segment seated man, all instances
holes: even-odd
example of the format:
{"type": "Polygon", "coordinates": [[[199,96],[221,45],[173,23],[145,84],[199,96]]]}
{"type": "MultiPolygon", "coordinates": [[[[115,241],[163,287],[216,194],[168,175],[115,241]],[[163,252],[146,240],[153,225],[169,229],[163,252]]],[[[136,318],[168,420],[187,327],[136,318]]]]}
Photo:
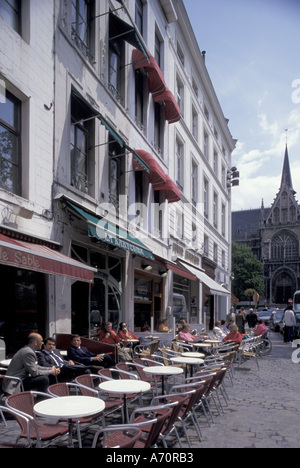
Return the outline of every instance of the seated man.
{"type": "Polygon", "coordinates": [[[92,372],[83,365],[76,365],[72,360],[68,361],[64,360],[64,359],[59,350],[55,349],[55,342],[54,338],[47,338],[44,344],[44,348],[38,355],[38,362],[40,366],[45,367],[54,366],[60,369],[60,374],[58,378],[59,381],[64,382],[74,380],[77,376],[85,374],[92,372]]]}
{"type": "Polygon", "coordinates": [[[17,377],[21,379],[25,390],[26,391],[34,390],[46,393],[49,385],[49,376],[60,375],[60,369],[56,368],[54,365],[46,367],[42,367],[37,364],[37,359],[36,352],[41,350],[41,347],[43,343],[43,339],[40,334],[33,333],[29,335],[28,341],[28,345],[24,347],[15,354],[9,366],[4,380],[2,386],[4,392],[11,395],[20,392],[21,390],[20,384],[16,381],[8,378],[11,377],[17,377]]]}
{"type": "Polygon", "coordinates": [[[92,372],[97,372],[97,366],[101,367],[110,368],[115,366],[114,360],[108,355],[104,354],[100,355],[96,355],[92,353],[85,347],[81,347],[81,339],[79,335],[74,335],[71,341],[71,345],[68,349],[68,358],[72,360],[73,362],[77,362],[84,365],[87,369],[91,369],[92,372]]]}

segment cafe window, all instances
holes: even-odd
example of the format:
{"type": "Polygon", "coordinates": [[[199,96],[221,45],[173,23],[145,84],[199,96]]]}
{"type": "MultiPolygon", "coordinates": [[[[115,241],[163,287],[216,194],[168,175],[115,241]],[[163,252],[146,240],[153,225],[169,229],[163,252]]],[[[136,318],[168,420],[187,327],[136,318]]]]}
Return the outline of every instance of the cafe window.
{"type": "Polygon", "coordinates": [[[91,161],[92,153],[94,129],[94,119],[83,121],[93,116],[90,111],[79,98],[72,96],[71,101],[71,116],[72,120],[71,127],[70,143],[71,157],[71,185],[73,186],[82,192],[89,194],[92,186],[91,175],[91,170],[93,166],[91,161]]]}
{"type": "Polygon", "coordinates": [[[21,161],[20,157],[21,135],[20,129],[21,125],[21,102],[10,93],[7,90],[5,99],[0,101],[0,188],[21,196],[21,161]]]}
{"type": "Polygon", "coordinates": [[[0,5],[0,14],[5,20],[17,33],[21,34],[21,0],[1,0],[0,5]]]}
{"type": "Polygon", "coordinates": [[[93,42],[92,38],[93,32],[94,14],[95,8],[93,0],[72,0],[72,25],[71,29],[72,37],[73,42],[75,43],[77,47],[90,62],[93,62],[94,58],[94,51],[92,50],[93,42]]]}
{"type": "Polygon", "coordinates": [[[137,332],[145,332],[150,331],[151,323],[152,318],[154,323],[154,328],[158,327],[159,321],[163,318],[162,281],[158,279],[155,279],[149,276],[140,274],[136,274],[134,284],[134,330],[137,332]]]}

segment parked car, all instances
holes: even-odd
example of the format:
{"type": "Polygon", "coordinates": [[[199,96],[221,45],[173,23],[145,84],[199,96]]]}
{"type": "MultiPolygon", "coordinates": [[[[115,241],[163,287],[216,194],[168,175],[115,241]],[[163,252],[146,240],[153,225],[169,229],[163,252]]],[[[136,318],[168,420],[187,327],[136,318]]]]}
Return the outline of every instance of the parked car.
{"type": "Polygon", "coordinates": [[[279,332],[280,330],[280,323],[282,319],[284,314],[284,310],[276,310],[271,313],[271,315],[269,325],[270,329],[275,332],[279,332]]]}
{"type": "Polygon", "coordinates": [[[266,325],[269,325],[270,320],[271,316],[271,312],[268,310],[263,310],[265,311],[260,311],[257,313],[258,317],[258,319],[263,321],[266,325]]]}

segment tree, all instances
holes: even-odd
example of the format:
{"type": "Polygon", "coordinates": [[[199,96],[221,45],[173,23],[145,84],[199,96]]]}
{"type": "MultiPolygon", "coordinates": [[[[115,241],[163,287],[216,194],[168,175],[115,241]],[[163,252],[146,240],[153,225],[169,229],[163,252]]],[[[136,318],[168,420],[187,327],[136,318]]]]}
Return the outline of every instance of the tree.
{"type": "Polygon", "coordinates": [[[233,286],[233,293],[241,300],[246,299],[244,292],[250,288],[255,290],[262,296],[264,293],[264,279],[263,272],[264,268],[263,265],[253,253],[249,247],[235,243],[232,244],[232,270],[234,275],[233,286]]]}

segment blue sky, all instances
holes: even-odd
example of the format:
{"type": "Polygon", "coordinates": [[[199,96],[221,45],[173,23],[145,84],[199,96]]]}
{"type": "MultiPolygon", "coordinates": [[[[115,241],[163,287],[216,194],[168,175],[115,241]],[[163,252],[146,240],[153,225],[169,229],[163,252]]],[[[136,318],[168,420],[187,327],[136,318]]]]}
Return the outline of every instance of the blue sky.
{"type": "Polygon", "coordinates": [[[232,190],[233,209],[260,208],[262,197],[266,206],[270,206],[279,189],[286,141],[286,129],[288,129],[288,146],[294,186],[300,199],[300,0],[183,0],[201,50],[206,50],[206,65],[225,116],[229,121],[229,127],[234,138],[239,140],[231,162],[237,166],[241,174],[240,187],[232,190]]]}

